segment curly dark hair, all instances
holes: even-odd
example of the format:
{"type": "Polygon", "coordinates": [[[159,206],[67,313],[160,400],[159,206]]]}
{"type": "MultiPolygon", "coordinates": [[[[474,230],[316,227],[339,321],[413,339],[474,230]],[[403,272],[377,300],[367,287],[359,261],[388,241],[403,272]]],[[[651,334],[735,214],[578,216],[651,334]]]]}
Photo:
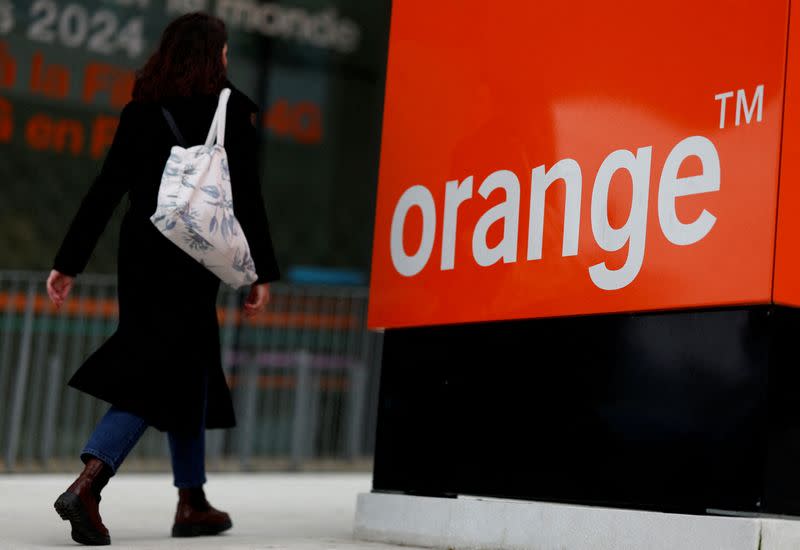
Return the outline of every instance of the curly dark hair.
{"type": "Polygon", "coordinates": [[[219,93],[225,86],[227,79],[226,69],[222,60],[222,52],[228,38],[224,22],[219,18],[203,13],[196,12],[184,15],[171,22],[164,31],[157,49],[144,66],[137,72],[133,92],[133,100],[158,101],[173,97],[185,97],[219,93]]]}

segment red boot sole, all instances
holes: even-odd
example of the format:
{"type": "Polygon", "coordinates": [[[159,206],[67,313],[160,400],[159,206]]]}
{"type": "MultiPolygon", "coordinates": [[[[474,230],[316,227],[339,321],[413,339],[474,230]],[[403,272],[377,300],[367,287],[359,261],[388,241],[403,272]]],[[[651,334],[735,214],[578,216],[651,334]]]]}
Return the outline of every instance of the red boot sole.
{"type": "Polygon", "coordinates": [[[233,523],[229,520],[227,522],[215,525],[201,524],[174,524],[172,530],[172,537],[187,537],[210,536],[217,535],[231,528],[233,523]]]}

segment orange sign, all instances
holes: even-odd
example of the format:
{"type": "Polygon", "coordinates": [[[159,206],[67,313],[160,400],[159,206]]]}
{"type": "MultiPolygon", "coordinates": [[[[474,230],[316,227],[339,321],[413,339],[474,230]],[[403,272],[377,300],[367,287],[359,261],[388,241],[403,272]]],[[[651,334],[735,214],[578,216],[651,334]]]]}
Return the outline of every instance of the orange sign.
{"type": "Polygon", "coordinates": [[[781,152],[781,163],[780,186],[773,300],[776,304],[800,307],[800,48],[800,10],[796,8],[792,11],[789,38],[789,49],[790,55],[787,61],[788,72],[784,102],[783,137],[781,152]]]}
{"type": "Polygon", "coordinates": [[[404,0],[393,7],[371,282],[370,323],[374,328],[770,302],[772,292],[789,8],[788,0],[739,0],[646,2],[627,0],[612,3],[451,0],[404,0]]]}

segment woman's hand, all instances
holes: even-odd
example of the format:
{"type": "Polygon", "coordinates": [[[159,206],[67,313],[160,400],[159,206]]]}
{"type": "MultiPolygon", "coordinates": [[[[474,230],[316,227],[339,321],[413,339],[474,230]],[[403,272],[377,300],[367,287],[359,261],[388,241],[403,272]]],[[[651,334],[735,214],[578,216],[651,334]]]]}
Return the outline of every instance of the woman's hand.
{"type": "Polygon", "coordinates": [[[263,284],[252,285],[250,292],[244,304],[244,315],[247,317],[252,317],[264,309],[269,302],[270,298],[270,291],[268,283],[261,283],[263,284]]]}
{"type": "Polygon", "coordinates": [[[55,270],[52,270],[47,281],[47,291],[50,298],[56,308],[60,308],[68,295],[73,285],[74,277],[63,274],[55,270]]]}

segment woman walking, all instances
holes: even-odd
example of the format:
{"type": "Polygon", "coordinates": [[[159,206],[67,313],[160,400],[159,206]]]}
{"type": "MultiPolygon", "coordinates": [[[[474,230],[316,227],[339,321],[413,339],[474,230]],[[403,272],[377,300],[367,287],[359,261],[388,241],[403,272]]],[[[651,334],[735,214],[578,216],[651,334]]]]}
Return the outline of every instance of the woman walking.
{"type": "Polygon", "coordinates": [[[111,404],[80,454],[86,468],[54,504],[60,516],[71,523],[73,540],[88,545],[110,545],[110,536],[99,515],[100,493],[149,425],[168,433],[174,478],[179,498],[172,536],[215,535],[233,526],[228,515],[209,506],[204,494],[205,428],[231,428],[235,423],[232,402],[221,365],[216,299],[220,281],[216,276],[160,233],[150,220],[155,210],[161,175],[179,133],[189,145],[202,144],[211,125],[221,90],[231,88],[224,134],[235,214],[248,241],[257,277],[243,306],[245,315],[252,315],[264,308],[269,299],[269,283],[279,278],[257,171],[256,105],[227,81],[227,33],[222,20],[198,12],[177,18],[164,31],[158,49],[137,74],[132,101],[123,109],[117,131],[98,177],[88,190],[56,256],[47,284],[50,299],[60,308],[69,293],[75,276],[84,270],[97,241],[119,201],[127,192],[129,204],[121,225],[118,258],[119,323],[116,332],[84,362],[68,384],[111,404]],[[161,108],[170,112],[177,128],[172,130],[161,108]]]}

